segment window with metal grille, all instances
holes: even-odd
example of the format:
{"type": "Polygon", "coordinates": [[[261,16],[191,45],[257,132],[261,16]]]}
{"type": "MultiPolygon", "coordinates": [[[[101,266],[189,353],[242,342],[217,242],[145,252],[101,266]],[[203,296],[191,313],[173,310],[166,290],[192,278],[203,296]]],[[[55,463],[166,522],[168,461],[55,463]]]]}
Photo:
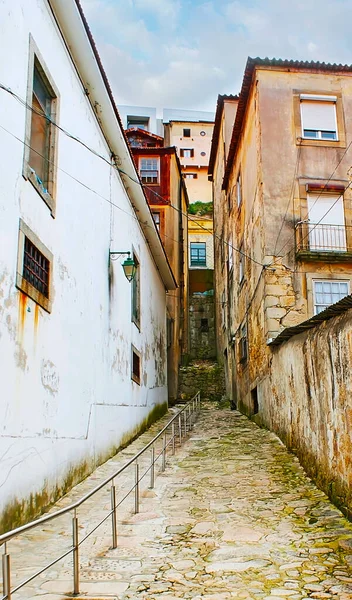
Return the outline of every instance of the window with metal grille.
{"type": "Polygon", "coordinates": [[[143,183],[152,184],[157,184],[159,181],[159,162],[158,158],[140,158],[140,173],[141,179],[143,183]]]}
{"type": "Polygon", "coordinates": [[[138,384],[140,384],[140,356],[137,350],[133,347],[132,348],[132,374],[131,374],[133,381],[134,381],[138,384]]]}
{"type": "Polygon", "coordinates": [[[27,281],[37,290],[47,298],[49,297],[50,262],[27,237],[25,237],[24,248],[23,273],[22,276],[27,281]]]}
{"type": "Polygon", "coordinates": [[[200,242],[192,242],[190,245],[190,254],[191,266],[206,266],[206,243],[200,242]]]}
{"type": "Polygon", "coordinates": [[[191,137],[191,129],[187,128],[185,129],[183,129],[183,137],[191,137]]]}

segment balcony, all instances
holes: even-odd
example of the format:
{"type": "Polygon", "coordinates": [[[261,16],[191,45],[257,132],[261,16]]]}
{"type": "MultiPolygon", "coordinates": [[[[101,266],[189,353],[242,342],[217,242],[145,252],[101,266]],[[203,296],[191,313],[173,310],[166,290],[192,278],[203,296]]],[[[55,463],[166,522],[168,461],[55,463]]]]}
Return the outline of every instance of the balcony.
{"type": "Polygon", "coordinates": [[[333,262],[352,261],[352,227],[341,225],[317,224],[310,222],[302,222],[297,224],[296,229],[296,257],[301,260],[318,261],[325,260],[328,262],[333,262]]]}

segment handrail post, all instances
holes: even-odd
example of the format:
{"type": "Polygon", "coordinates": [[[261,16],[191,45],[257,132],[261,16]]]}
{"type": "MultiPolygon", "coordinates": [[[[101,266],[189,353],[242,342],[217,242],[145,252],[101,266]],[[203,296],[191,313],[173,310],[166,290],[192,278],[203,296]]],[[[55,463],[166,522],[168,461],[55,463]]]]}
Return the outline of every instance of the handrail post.
{"type": "Polygon", "coordinates": [[[2,557],[2,568],[3,588],[3,592],[5,600],[11,600],[11,581],[10,560],[10,556],[7,552],[7,546],[5,543],[4,548],[4,553],[2,557]]]}
{"type": "Polygon", "coordinates": [[[191,431],[193,427],[192,418],[192,412],[191,405],[189,405],[189,430],[191,431]]]}
{"type": "Polygon", "coordinates": [[[186,438],[187,435],[187,421],[186,408],[183,413],[184,417],[184,434],[186,438]]]}
{"type": "Polygon", "coordinates": [[[150,480],[150,489],[153,489],[155,484],[155,450],[154,443],[151,448],[151,461],[150,480]]]}
{"type": "Polygon", "coordinates": [[[112,546],[114,549],[117,548],[117,524],[116,503],[116,488],[114,483],[114,479],[112,480],[111,491],[111,499],[112,521],[112,538],[113,544],[112,546]]]}
{"type": "Polygon", "coordinates": [[[72,520],[73,532],[73,567],[74,589],[74,594],[77,595],[79,594],[79,551],[78,528],[78,519],[76,510],[75,508],[74,515],[72,520]]]}
{"type": "Polygon", "coordinates": [[[175,436],[175,422],[173,422],[172,425],[172,455],[175,455],[175,441],[176,443],[175,436]]]}
{"type": "Polygon", "coordinates": [[[163,438],[163,442],[162,457],[162,471],[164,472],[166,468],[166,451],[167,439],[167,435],[165,431],[163,438]]]}
{"type": "Polygon", "coordinates": [[[135,514],[139,513],[139,465],[137,461],[136,460],[135,467],[135,514]]]}
{"type": "Polygon", "coordinates": [[[182,425],[181,414],[178,415],[178,419],[179,437],[179,443],[181,447],[182,445],[182,425]]]}

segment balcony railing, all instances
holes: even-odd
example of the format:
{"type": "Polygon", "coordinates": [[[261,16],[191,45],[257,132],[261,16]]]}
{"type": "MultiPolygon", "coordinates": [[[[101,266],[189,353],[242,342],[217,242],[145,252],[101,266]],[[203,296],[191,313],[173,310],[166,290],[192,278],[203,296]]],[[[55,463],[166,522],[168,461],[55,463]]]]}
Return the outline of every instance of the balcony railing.
{"type": "Polygon", "coordinates": [[[325,254],[334,255],[337,259],[347,255],[352,254],[352,227],[343,225],[317,224],[309,222],[301,222],[296,225],[296,254],[307,257],[313,258],[317,255],[325,254]]]}

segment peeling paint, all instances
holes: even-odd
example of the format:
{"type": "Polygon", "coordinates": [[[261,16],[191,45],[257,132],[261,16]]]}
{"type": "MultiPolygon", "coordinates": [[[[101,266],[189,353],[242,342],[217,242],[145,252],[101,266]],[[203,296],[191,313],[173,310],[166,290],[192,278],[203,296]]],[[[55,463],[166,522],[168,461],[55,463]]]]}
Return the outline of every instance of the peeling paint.
{"type": "Polygon", "coordinates": [[[55,365],[49,360],[43,360],[41,366],[41,381],[44,388],[53,396],[57,395],[59,388],[59,377],[55,365]]]}

